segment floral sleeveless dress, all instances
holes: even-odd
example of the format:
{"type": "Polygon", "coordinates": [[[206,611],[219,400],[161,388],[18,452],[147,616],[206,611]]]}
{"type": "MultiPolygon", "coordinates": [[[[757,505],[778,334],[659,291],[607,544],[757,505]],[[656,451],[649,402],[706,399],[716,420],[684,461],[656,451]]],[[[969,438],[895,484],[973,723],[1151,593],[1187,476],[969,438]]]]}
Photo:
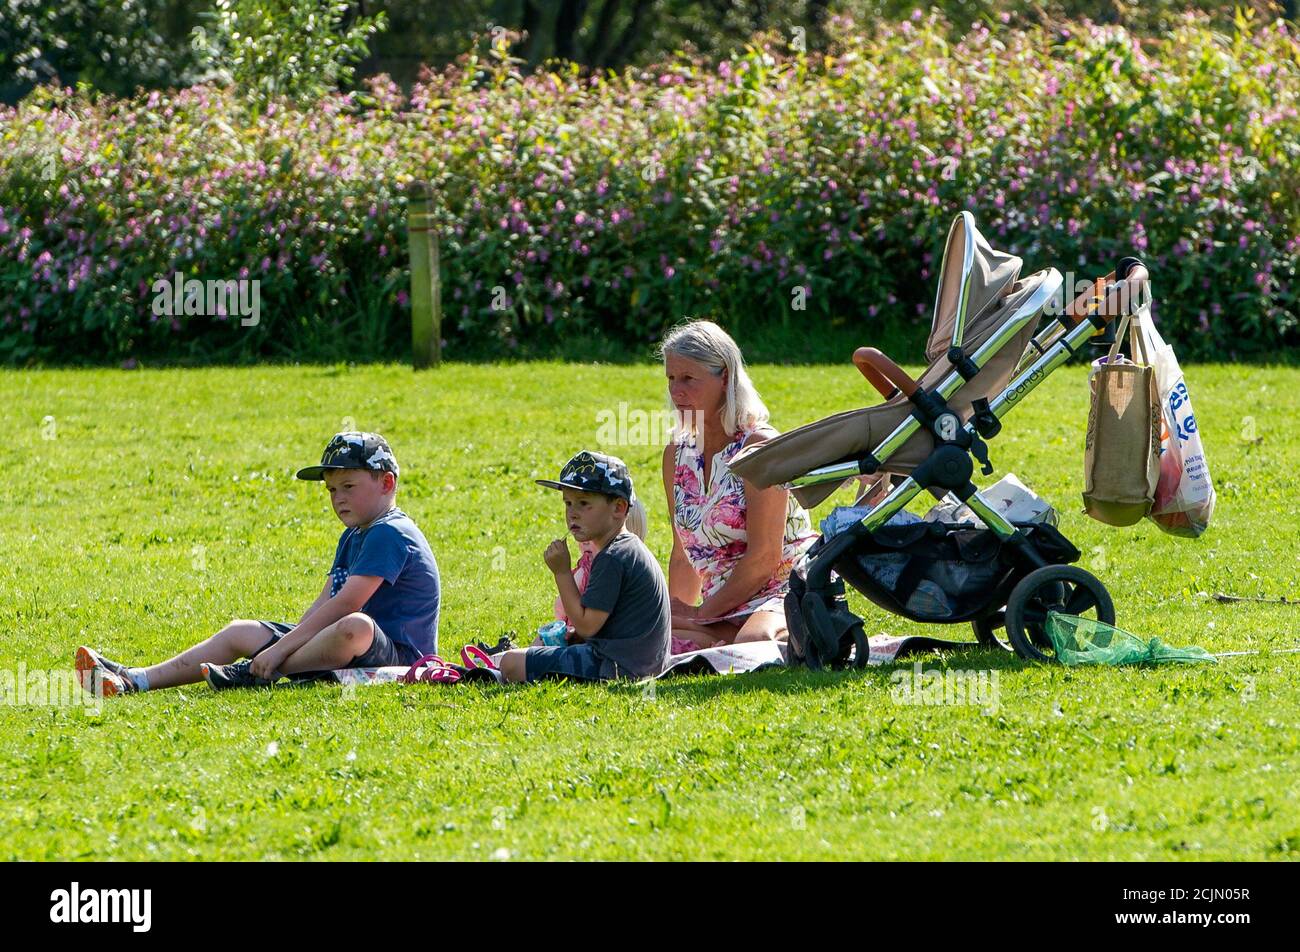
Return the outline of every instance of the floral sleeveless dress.
{"type": "MultiPolygon", "coordinates": [[[[703,459],[700,442],[684,436],[679,442],[676,453],[674,481],[674,528],[692,565],[700,576],[702,597],[707,599],[723,587],[735,565],[747,550],[747,509],[742,479],[730,471],[728,463],[738,453],[753,430],[741,430],[731,442],[714,456],[710,467],[708,487],[704,486],[703,459]]],[[[773,577],[754,596],[721,618],[734,620],[758,611],[783,611],[790,570],[816,539],[807,513],[791,494],[788,498],[781,563],[773,577]]]]}

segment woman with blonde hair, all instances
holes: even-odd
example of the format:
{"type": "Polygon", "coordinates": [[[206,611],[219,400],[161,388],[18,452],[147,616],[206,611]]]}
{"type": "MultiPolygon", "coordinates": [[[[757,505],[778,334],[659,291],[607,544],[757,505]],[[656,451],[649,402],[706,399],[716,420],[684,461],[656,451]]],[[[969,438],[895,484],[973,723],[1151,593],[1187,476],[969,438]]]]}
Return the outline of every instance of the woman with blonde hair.
{"type": "Polygon", "coordinates": [[[775,437],[767,409],[749,378],[739,347],[723,329],[711,321],[697,320],[673,328],[659,345],[677,423],[663,457],[663,476],[674,539],[668,577],[674,638],[704,648],[717,644],[784,638],[786,631],[784,600],[791,568],[816,538],[807,514],[788,491],[776,487],[760,489],[730,472],[728,463],[742,448],[775,437]]]}

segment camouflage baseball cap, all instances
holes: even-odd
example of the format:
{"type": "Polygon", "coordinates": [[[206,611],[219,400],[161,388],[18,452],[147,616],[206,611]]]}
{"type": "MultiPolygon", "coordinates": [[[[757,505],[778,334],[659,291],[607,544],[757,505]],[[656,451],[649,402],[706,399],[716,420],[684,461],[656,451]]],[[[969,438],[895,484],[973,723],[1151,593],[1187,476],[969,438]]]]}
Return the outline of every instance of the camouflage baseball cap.
{"type": "Polygon", "coordinates": [[[379,433],[345,432],[335,435],[324,450],[320,465],[303,468],[297,472],[297,478],[305,480],[322,480],[327,470],[361,469],[379,472],[391,472],[396,477],[399,471],[397,462],[387,441],[379,433]]]}
{"type": "Polygon", "coordinates": [[[626,466],[622,460],[605,454],[582,451],[567,462],[561,471],[559,480],[535,480],[537,484],[548,488],[571,489],[618,497],[630,502],[633,495],[632,480],[626,466]]]}

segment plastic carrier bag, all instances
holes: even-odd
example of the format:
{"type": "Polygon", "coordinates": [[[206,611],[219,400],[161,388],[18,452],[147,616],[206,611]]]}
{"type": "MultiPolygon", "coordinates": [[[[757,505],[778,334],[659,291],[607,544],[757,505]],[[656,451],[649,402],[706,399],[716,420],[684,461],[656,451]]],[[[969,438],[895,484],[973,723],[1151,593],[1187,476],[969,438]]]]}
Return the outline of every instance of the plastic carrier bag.
{"type": "Polygon", "coordinates": [[[1066,666],[1097,665],[1119,666],[1130,664],[1187,663],[1206,662],[1217,665],[1217,659],[1203,648],[1193,646],[1182,648],[1171,646],[1154,637],[1148,642],[1132,634],[1100,621],[1057,612],[1049,612],[1046,624],[1046,631],[1053,645],[1057,659],[1066,666]]]}

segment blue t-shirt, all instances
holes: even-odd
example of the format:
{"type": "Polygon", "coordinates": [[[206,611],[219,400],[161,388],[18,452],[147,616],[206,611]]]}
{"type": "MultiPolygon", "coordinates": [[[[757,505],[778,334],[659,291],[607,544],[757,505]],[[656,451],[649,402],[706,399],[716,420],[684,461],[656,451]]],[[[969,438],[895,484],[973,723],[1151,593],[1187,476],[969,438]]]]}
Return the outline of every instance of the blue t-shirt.
{"type": "Polygon", "coordinates": [[[412,662],[420,655],[436,652],[440,601],[440,579],[436,562],[426,539],[410,517],[394,507],[364,529],[348,528],[341,534],[330,574],[330,598],[334,597],[350,575],[377,576],[384,580],[362,608],[412,662]]]}

